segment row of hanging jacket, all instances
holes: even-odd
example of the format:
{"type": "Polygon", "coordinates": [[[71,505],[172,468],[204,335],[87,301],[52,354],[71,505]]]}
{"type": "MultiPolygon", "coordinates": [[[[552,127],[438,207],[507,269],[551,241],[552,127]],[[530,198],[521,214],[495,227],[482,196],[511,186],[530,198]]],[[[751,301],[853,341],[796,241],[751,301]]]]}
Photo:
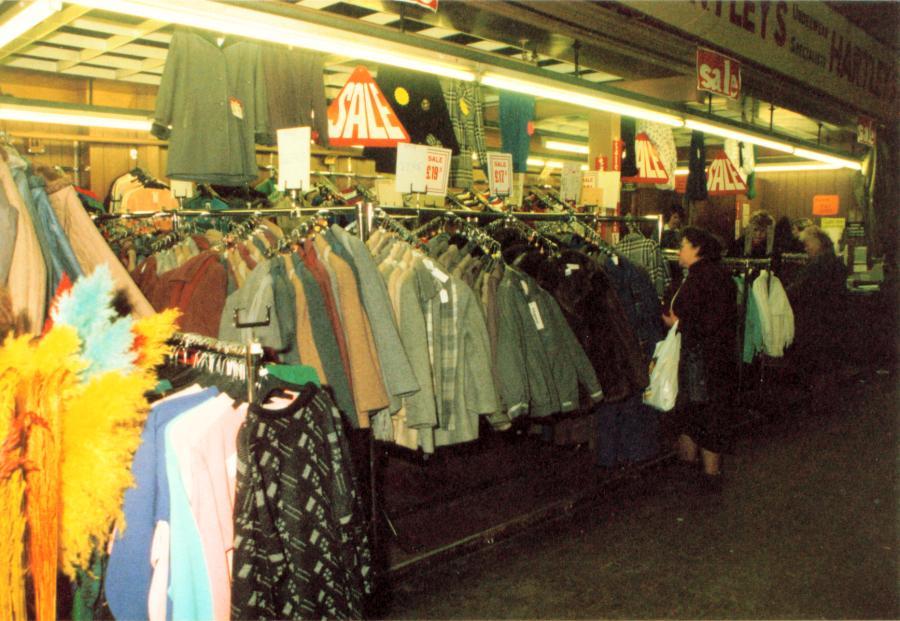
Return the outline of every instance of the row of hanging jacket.
{"type": "Polygon", "coordinates": [[[761,353],[774,358],[782,357],[786,349],[794,342],[794,314],[785,290],[779,278],[770,271],[763,269],[757,273],[734,277],[741,295],[748,296],[745,304],[746,312],[744,319],[744,338],[742,346],[742,360],[746,363],[752,362],[757,355],[761,353]]]}
{"type": "Polygon", "coordinates": [[[196,368],[168,367],[161,373],[183,388],[153,404],[131,467],[136,485],[124,494],[124,529],[115,535],[103,586],[111,612],[118,619],[164,619],[363,618],[364,597],[372,592],[372,560],[342,417],[312,368],[295,365],[271,365],[262,371],[254,404],[245,402],[246,367],[217,353],[198,353],[184,350],[176,357],[193,361],[196,368]],[[222,370],[227,368],[238,369],[238,380],[222,370]]]}
{"type": "Polygon", "coordinates": [[[26,330],[39,331],[44,322],[51,297],[65,279],[71,282],[103,265],[108,267],[117,288],[124,291],[126,307],[138,317],[152,314],[152,309],[91,221],[72,182],[50,167],[35,168],[12,147],[7,145],[0,149],[0,286],[8,289],[12,315],[17,316],[19,327],[26,330]]]}
{"type": "Polygon", "coordinates": [[[140,168],[137,167],[116,178],[111,184],[107,199],[110,213],[156,212],[175,209],[179,206],[168,186],[140,168]]]}

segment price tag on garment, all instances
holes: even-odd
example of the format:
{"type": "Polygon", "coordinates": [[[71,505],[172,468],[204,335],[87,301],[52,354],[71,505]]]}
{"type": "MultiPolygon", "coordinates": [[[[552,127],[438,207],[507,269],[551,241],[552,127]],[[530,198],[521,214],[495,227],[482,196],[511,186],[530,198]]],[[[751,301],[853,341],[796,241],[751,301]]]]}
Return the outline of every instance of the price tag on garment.
{"type": "Polygon", "coordinates": [[[524,280],[520,282],[523,290],[526,296],[529,292],[529,288],[526,282],[524,280]]]}
{"type": "Polygon", "coordinates": [[[244,108],[242,102],[238,99],[234,97],[229,97],[229,104],[232,115],[239,119],[244,120],[244,108]]]}
{"type": "Polygon", "coordinates": [[[450,277],[446,274],[436,268],[432,270],[433,276],[442,283],[446,283],[450,277]]]}
{"type": "Polygon", "coordinates": [[[572,273],[577,270],[581,268],[579,264],[575,264],[567,263],[565,269],[565,276],[567,277],[571,276],[572,273]]]}
{"type": "Polygon", "coordinates": [[[446,289],[442,289],[439,294],[441,303],[446,305],[449,301],[449,295],[446,289]]]}
{"type": "Polygon", "coordinates": [[[544,324],[540,312],[536,302],[531,302],[527,305],[531,314],[536,327],[539,330],[544,330],[544,324]]]}
{"type": "Polygon", "coordinates": [[[448,186],[452,152],[450,149],[405,143],[399,143],[397,147],[397,163],[395,181],[395,187],[398,192],[405,193],[415,192],[439,196],[446,196],[448,186]]]}
{"type": "Polygon", "coordinates": [[[581,165],[577,162],[568,161],[563,163],[560,185],[560,198],[564,201],[572,200],[579,203],[580,197],[582,180],[581,171],[581,165]]]}
{"type": "Polygon", "coordinates": [[[489,186],[491,195],[508,197],[512,192],[512,184],[513,170],[512,155],[508,153],[494,152],[487,152],[487,158],[489,186]]]}
{"type": "Polygon", "coordinates": [[[289,189],[309,190],[311,186],[310,179],[311,137],[311,127],[296,127],[277,130],[278,164],[279,170],[277,188],[282,191],[289,189]]]}

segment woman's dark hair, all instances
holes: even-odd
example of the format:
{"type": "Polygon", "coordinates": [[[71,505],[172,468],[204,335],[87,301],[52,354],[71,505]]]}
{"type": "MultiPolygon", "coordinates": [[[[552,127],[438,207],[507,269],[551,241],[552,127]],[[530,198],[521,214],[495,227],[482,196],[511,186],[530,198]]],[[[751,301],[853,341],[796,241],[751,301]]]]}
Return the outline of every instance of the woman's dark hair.
{"type": "Polygon", "coordinates": [[[682,238],[687,240],[698,249],[698,257],[713,261],[717,261],[721,259],[723,247],[717,236],[702,228],[694,226],[687,226],[682,231],[682,238]]]}
{"type": "Polygon", "coordinates": [[[686,221],[686,218],[684,210],[679,204],[673,204],[665,209],[664,214],[665,222],[669,222],[669,221],[674,214],[678,214],[683,223],[686,221]]]}

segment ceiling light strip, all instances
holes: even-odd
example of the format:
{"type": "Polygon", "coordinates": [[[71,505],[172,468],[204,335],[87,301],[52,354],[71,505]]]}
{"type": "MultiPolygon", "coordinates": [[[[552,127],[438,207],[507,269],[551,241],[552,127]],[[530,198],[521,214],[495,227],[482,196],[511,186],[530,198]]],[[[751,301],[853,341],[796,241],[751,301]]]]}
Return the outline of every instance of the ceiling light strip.
{"type": "Polygon", "coordinates": [[[0,48],[4,47],[42,22],[61,9],[61,0],[35,0],[11,17],[0,26],[0,48]]]}
{"type": "Polygon", "coordinates": [[[133,116],[76,110],[67,110],[56,107],[22,106],[0,103],[0,119],[10,121],[42,123],[88,127],[97,127],[138,131],[149,131],[152,123],[149,119],[133,116]]]}

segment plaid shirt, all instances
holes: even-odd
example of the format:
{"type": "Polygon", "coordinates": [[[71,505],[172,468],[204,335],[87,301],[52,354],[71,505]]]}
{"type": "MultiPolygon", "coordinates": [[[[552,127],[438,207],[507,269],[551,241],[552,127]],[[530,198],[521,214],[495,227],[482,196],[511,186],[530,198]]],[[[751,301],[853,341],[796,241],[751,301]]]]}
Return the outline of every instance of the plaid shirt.
{"type": "Polygon", "coordinates": [[[482,169],[487,171],[486,148],[483,114],[483,103],[480,88],[477,84],[453,80],[442,80],[442,90],[456,138],[459,145],[459,155],[452,156],[450,186],[469,189],[473,185],[472,152],[476,152],[482,169]]]}
{"type": "Polygon", "coordinates": [[[667,266],[662,254],[659,244],[655,241],[644,236],[637,232],[631,232],[620,240],[615,249],[626,258],[646,269],[657,291],[657,295],[662,298],[665,290],[671,281],[667,266]]]}

